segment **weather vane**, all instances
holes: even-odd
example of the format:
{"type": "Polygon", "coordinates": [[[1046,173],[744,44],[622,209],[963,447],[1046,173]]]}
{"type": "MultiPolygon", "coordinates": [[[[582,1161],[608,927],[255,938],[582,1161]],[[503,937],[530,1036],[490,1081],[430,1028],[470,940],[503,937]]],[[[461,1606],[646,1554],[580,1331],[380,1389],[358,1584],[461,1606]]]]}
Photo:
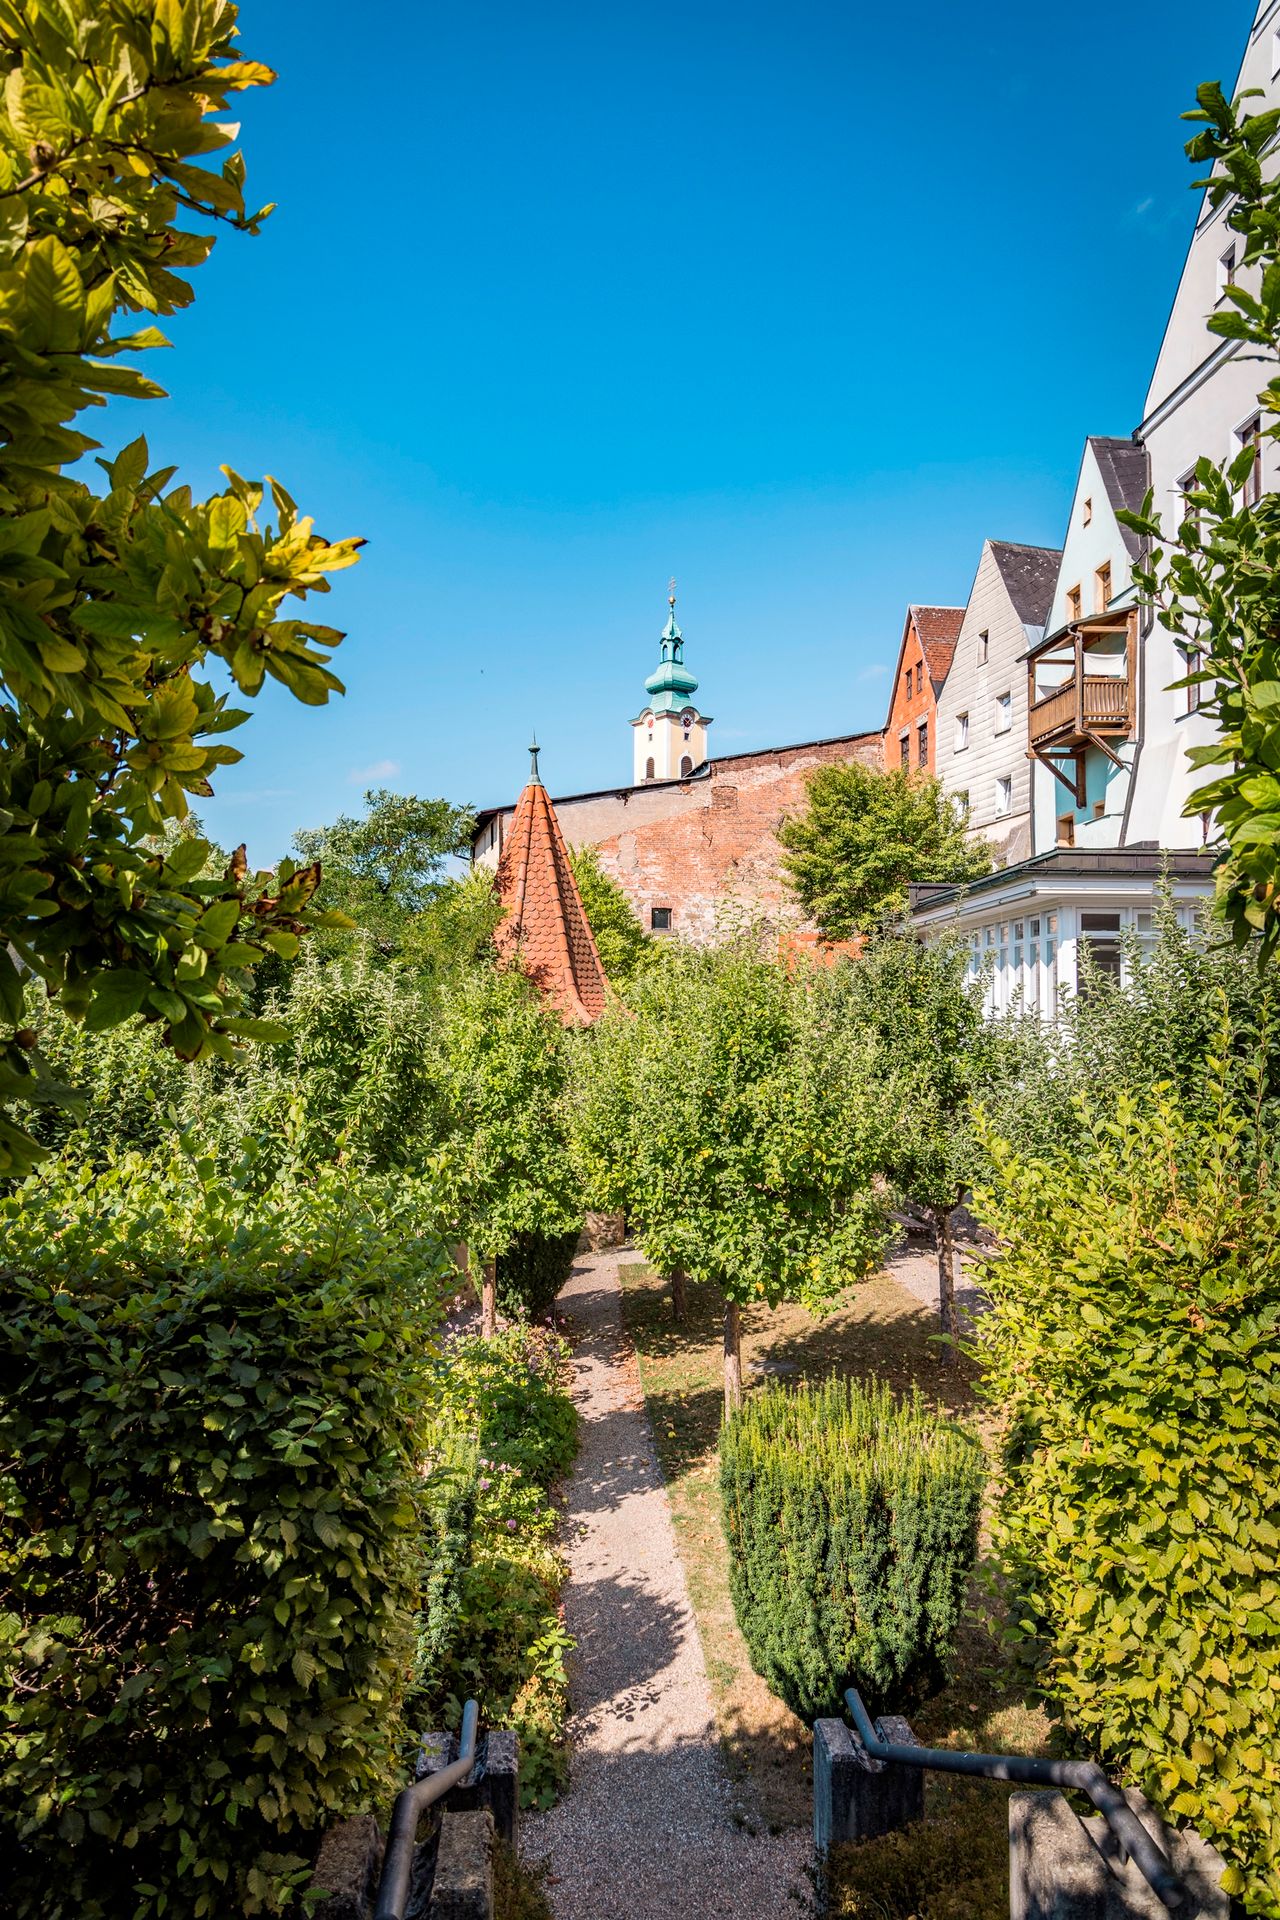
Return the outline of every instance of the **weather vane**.
{"type": "Polygon", "coordinates": [[[669,580],[668,591],[669,605],[674,608],[676,596],[676,581],[674,576],[669,580]]]}

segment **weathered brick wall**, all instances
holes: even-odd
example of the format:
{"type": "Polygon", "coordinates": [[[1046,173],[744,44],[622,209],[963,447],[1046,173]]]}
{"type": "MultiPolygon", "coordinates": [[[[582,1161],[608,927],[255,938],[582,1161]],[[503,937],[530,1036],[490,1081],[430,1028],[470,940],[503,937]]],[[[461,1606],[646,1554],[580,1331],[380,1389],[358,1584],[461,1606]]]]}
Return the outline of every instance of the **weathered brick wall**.
{"type": "MultiPolygon", "coordinates": [[[[654,908],[671,908],[673,933],[703,943],[734,918],[797,912],[785,883],[776,831],[784,816],[804,810],[807,776],[819,765],[857,760],[872,767],[879,764],[880,736],[873,733],[713,762],[710,775],[687,785],[688,804],[664,819],[646,821],[619,808],[611,832],[589,840],[599,851],[602,866],[625,890],[647,928],[654,908]]],[[[583,844],[571,804],[561,809],[562,825],[571,844],[583,844]]]]}

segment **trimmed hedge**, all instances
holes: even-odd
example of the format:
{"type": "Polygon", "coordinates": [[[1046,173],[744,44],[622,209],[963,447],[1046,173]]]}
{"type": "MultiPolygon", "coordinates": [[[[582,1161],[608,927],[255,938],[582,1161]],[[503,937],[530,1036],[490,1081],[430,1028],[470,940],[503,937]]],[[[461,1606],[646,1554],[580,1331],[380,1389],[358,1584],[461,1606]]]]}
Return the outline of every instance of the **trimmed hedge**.
{"type": "Polygon", "coordinates": [[[0,1661],[0,1849],[7,1875],[5,1913],[37,1920],[138,1920],[278,1912],[307,1884],[317,1828],[384,1795],[394,1772],[423,1584],[424,1519],[415,1434],[431,1407],[436,1245],[415,1223],[412,1183],[357,1188],[335,1169],[253,1201],[179,1156],[167,1167],[133,1157],[101,1173],[46,1173],[0,1204],[0,1661]]]}
{"type": "Polygon", "coordinates": [[[506,1316],[526,1320],[541,1320],[550,1312],[559,1293],[571,1274],[581,1233],[581,1225],[562,1235],[533,1232],[517,1234],[510,1248],[498,1257],[496,1264],[497,1300],[500,1309],[506,1316]]]}
{"type": "Polygon", "coordinates": [[[720,1449],[721,1488],[734,1608],[756,1671],[805,1721],[842,1711],[842,1691],[856,1685],[874,1706],[898,1709],[941,1684],[974,1562],[984,1470],[981,1446],[968,1431],[928,1410],[917,1395],[898,1404],[887,1387],[834,1379],[819,1386],[765,1388],[753,1394],[725,1426],[720,1449]]]}
{"type": "Polygon", "coordinates": [[[988,1393],[1006,1422],[1005,1471],[995,1514],[994,1549],[1007,1583],[1013,1639],[1027,1681],[1061,1717],[1072,1743],[1136,1782],[1173,1822],[1189,1822],[1216,1845],[1230,1864],[1226,1884],[1252,1914],[1280,1917],[1280,1181],[1257,1145],[1257,1081],[1234,1087],[1225,1044],[1189,1099],[1163,1088],[1080,1111],[1082,1143],[1026,1157],[994,1141],[994,1179],[978,1204],[1002,1242],[985,1281],[995,1309],[981,1324],[988,1393]]]}

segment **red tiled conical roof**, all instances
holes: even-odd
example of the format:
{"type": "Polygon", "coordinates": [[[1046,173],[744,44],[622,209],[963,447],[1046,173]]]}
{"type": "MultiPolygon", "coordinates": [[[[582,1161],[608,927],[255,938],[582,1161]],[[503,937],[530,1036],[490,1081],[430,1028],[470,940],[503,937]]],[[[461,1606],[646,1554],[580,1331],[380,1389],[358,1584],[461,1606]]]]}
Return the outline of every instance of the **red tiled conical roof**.
{"type": "Polygon", "coordinates": [[[568,852],[552,803],[537,775],[535,755],[534,773],[517,804],[498,865],[495,886],[506,913],[494,939],[501,955],[516,958],[523,972],[558,1008],[566,1024],[592,1024],[606,1009],[608,994],[607,980],[571,867],[568,852]]]}

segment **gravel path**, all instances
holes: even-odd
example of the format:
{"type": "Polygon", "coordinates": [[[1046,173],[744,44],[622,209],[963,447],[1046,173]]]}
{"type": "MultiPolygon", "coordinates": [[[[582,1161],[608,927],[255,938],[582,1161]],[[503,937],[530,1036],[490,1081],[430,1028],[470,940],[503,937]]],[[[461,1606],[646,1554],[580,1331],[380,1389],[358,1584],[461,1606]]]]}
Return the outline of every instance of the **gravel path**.
{"type": "Polygon", "coordinates": [[[560,1300],[581,1334],[575,1353],[574,1396],[582,1416],[581,1446],[567,1492],[564,1534],[571,1575],[565,1591],[567,1625],[579,1643],[571,1671],[573,1749],[569,1790],[557,1808],[522,1820],[522,1848],[533,1859],[549,1856],[556,1920],[674,1920],[733,1915],[736,1920],[778,1920],[807,1908],[808,1834],[754,1835],[743,1828],[719,1747],[704,1660],[632,1351],[623,1334],[618,1264],[639,1256],[611,1251],[581,1259],[560,1300]]]}

